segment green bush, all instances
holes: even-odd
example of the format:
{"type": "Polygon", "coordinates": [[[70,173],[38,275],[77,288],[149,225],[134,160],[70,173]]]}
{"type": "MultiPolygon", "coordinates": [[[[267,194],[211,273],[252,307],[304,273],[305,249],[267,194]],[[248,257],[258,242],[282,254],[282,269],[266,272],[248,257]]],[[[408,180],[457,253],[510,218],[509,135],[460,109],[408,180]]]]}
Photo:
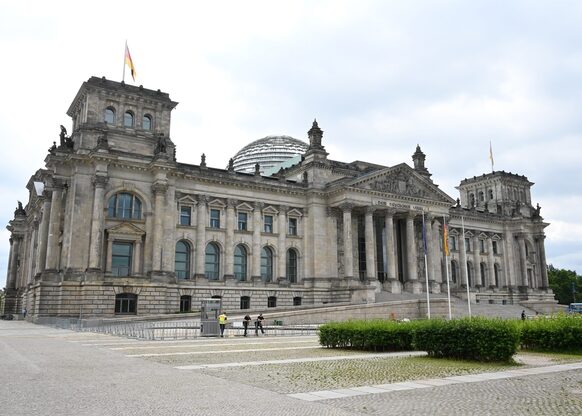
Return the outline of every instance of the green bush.
{"type": "Polygon", "coordinates": [[[527,349],[549,351],[582,351],[582,315],[567,315],[563,314],[549,318],[545,318],[523,321],[519,327],[521,333],[520,335],[521,345],[523,349],[527,349]]]}
{"type": "Polygon", "coordinates": [[[320,344],[327,347],[336,348],[352,348],[362,350],[387,351],[417,350],[427,351],[430,356],[483,361],[509,361],[516,351],[519,343],[519,332],[514,322],[478,318],[447,321],[441,320],[425,320],[402,323],[391,321],[351,321],[326,324],[320,327],[320,344]]]}

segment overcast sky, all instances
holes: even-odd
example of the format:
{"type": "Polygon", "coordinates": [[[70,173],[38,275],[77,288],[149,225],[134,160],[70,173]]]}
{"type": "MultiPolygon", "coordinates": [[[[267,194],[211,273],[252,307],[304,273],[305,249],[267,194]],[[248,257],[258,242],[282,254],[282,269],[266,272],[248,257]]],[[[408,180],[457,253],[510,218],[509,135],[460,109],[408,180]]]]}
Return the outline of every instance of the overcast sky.
{"type": "MultiPolygon", "coordinates": [[[[126,74],[127,83],[165,91],[179,104],[173,113],[171,136],[180,162],[198,164],[204,152],[209,166],[222,168],[241,147],[266,135],[283,134],[305,140],[314,117],[325,132],[323,142],[331,159],[343,161],[363,160],[385,165],[409,162],[418,142],[427,156],[426,164],[437,184],[454,199],[459,195],[455,188],[463,178],[490,172],[489,141],[493,146],[495,169],[522,174],[534,183],[531,202],[541,204],[541,215],[548,221],[546,249],[549,264],[582,272],[582,176],[580,169],[582,150],[582,3],[578,1],[296,1],[102,1],[96,2],[34,1],[9,2],[0,0],[0,81],[1,195],[0,224],[8,224],[19,200],[25,204],[29,197],[25,186],[31,175],[42,166],[49,147],[58,137],[60,123],[71,129],[71,121],[65,113],[83,81],[94,75],[122,81],[124,43],[126,39],[138,74],[135,82],[126,74]]],[[[4,286],[9,250],[9,232],[3,228],[0,234],[0,287],[4,286]]]]}

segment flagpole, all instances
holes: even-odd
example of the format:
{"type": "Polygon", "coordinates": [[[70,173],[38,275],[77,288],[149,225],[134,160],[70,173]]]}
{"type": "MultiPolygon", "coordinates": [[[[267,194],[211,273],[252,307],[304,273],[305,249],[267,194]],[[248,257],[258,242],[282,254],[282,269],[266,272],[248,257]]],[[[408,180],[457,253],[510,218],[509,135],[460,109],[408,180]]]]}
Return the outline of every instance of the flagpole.
{"type": "Polygon", "coordinates": [[[464,267],[466,279],[466,284],[467,298],[468,308],[469,318],[471,318],[471,307],[470,298],[469,281],[469,277],[467,267],[466,249],[465,240],[464,216],[461,216],[462,226],[462,230],[463,242],[462,240],[465,261],[464,263],[464,267]]]}
{"type": "Polygon", "coordinates": [[[449,274],[449,263],[448,242],[446,241],[448,238],[446,230],[446,220],[443,215],[443,222],[444,226],[443,231],[444,240],[445,256],[445,264],[447,284],[448,311],[449,320],[452,320],[451,305],[450,291],[449,274]]]}
{"type": "Polygon", "coordinates": [[[492,173],[494,173],[494,160],[492,150],[492,144],[490,139],[490,156],[492,173]]]}
{"type": "Polygon", "coordinates": [[[427,314],[429,321],[431,318],[430,302],[429,289],[429,278],[428,273],[427,252],[426,229],[424,211],[422,212],[423,230],[422,228],[423,234],[423,247],[424,253],[425,275],[426,287],[427,309],[427,314]]]}
{"type": "Polygon", "coordinates": [[[122,82],[124,82],[125,76],[126,59],[127,49],[127,39],[125,42],[124,56],[123,61],[123,69],[122,82]]]}

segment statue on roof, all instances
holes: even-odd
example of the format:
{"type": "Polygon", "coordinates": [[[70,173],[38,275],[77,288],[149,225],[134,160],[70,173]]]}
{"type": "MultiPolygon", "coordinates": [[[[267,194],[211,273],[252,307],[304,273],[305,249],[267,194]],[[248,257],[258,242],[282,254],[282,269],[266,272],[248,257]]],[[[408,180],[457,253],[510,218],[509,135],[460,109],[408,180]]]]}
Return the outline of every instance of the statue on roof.
{"type": "Polygon", "coordinates": [[[166,154],[167,152],[167,139],[164,134],[165,133],[159,133],[158,135],[158,139],[154,153],[157,154],[162,153],[166,154]]]}
{"type": "Polygon", "coordinates": [[[17,201],[17,208],[14,213],[15,217],[17,215],[26,215],[26,213],[21,202],[19,201],[17,201]]]}

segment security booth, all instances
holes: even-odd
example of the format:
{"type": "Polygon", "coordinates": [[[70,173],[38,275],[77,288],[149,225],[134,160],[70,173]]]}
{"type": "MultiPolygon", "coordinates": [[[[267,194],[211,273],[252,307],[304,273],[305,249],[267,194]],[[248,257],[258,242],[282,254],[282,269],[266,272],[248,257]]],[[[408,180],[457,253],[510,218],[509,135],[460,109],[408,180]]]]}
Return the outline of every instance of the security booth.
{"type": "Polygon", "coordinates": [[[221,299],[213,299],[202,299],[201,302],[200,328],[201,336],[220,336],[220,331],[218,321],[218,317],[220,313],[221,309],[221,299]]]}

